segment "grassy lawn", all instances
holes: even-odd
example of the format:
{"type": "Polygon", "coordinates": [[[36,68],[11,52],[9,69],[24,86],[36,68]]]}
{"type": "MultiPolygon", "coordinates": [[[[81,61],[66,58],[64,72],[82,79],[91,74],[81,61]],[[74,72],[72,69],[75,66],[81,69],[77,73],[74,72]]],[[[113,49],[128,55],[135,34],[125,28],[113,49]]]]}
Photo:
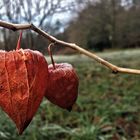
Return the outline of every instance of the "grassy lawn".
{"type": "MultiPolygon", "coordinates": [[[[0,140],[140,140],[140,75],[117,74],[117,75],[112,74],[110,70],[86,57],[81,55],[76,56],[58,56],[54,58],[58,62],[70,62],[75,68],[79,76],[80,83],[79,90],[79,95],[76,106],[75,104],[72,112],[70,112],[63,110],[44,99],[36,115],[30,125],[25,131],[22,136],[18,136],[16,131],[15,126],[9,118],[1,110],[0,115],[0,140]]],[[[128,50],[126,51],[110,52],[106,52],[102,54],[98,54],[112,63],[123,67],[127,67],[140,69],[140,50],[128,50]]]]}

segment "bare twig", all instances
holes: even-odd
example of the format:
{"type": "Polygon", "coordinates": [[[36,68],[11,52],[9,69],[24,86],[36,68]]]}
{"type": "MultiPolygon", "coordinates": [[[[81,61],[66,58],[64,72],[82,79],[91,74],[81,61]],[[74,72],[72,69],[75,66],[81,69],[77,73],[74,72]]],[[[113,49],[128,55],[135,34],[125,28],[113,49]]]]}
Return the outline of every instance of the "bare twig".
{"type": "Polygon", "coordinates": [[[67,47],[74,49],[79,52],[95,60],[108,68],[112,70],[113,73],[118,73],[118,72],[122,73],[135,74],[140,74],[140,70],[134,69],[125,68],[119,67],[101,58],[94,53],[92,53],[82,48],[77,45],[72,43],[68,43],[57,39],[54,37],[50,35],[44,31],[37,27],[32,24],[15,24],[3,21],[0,20],[0,26],[2,27],[7,28],[14,31],[21,30],[31,29],[32,30],[43,36],[53,43],[61,45],[67,47]]]}

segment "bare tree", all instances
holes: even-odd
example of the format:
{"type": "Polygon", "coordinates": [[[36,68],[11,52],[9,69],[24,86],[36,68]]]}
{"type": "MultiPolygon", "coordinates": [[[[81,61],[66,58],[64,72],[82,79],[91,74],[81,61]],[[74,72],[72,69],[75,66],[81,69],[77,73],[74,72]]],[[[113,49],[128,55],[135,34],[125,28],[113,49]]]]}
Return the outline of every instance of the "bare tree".
{"type": "Polygon", "coordinates": [[[51,24],[53,16],[57,13],[67,12],[71,11],[75,9],[76,3],[74,0],[69,1],[69,0],[31,0],[2,0],[0,3],[0,7],[2,7],[0,10],[1,19],[3,20],[7,20],[15,23],[24,22],[32,22],[36,25],[42,28],[44,28],[48,27],[49,24],[51,24]]]}
{"type": "MultiPolygon", "coordinates": [[[[53,27],[56,13],[61,13],[73,11],[76,7],[77,2],[75,2],[75,0],[68,1],[70,0],[1,0],[0,3],[0,19],[3,20],[9,21],[13,23],[22,23],[24,22],[33,23],[37,26],[50,33],[53,33],[50,31],[54,31],[53,27]]],[[[34,48],[33,39],[33,35],[31,31],[26,33],[28,33],[28,37],[27,41],[28,45],[32,46],[32,48],[34,48]]],[[[3,38],[7,43],[7,39],[9,39],[9,35],[10,35],[9,31],[5,31],[5,29],[3,29],[3,38]]],[[[7,49],[11,49],[6,46],[7,45],[9,45],[6,43],[5,42],[5,48],[7,49]]]]}

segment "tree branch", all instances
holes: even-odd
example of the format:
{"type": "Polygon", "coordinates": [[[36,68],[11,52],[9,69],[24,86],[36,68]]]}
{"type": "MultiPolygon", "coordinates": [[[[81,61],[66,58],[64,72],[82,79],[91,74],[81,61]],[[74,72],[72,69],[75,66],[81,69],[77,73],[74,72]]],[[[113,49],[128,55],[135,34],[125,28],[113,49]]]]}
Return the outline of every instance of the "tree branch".
{"type": "Polygon", "coordinates": [[[57,39],[54,37],[50,35],[44,31],[37,27],[32,24],[15,24],[3,21],[0,20],[0,26],[14,31],[21,30],[31,29],[32,30],[43,36],[49,40],[51,42],[55,42],[53,43],[57,44],[71,48],[91,58],[95,60],[108,68],[112,70],[112,72],[116,74],[116,73],[120,72],[121,73],[136,74],[140,74],[140,70],[134,69],[125,68],[119,67],[101,58],[94,53],[92,53],[82,48],[77,45],[72,43],[68,43],[57,39]]]}

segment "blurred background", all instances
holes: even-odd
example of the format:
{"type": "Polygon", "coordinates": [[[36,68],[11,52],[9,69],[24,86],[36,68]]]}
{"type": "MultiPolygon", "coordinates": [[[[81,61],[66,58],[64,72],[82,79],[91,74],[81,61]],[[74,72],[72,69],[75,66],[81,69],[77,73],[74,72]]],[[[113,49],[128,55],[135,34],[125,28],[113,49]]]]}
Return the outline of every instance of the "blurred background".
{"type": "MultiPolygon", "coordinates": [[[[140,140],[140,81],[140,76],[138,75],[119,74],[115,75],[101,65],[90,59],[68,48],[60,46],[56,46],[53,50],[54,56],[56,62],[69,62],[74,66],[78,74],[80,83],[79,90],[79,96],[76,105],[74,105],[72,113],[65,110],[63,110],[44,99],[36,115],[28,128],[27,128],[22,136],[18,136],[15,126],[4,112],[0,111],[0,140],[64,140],[140,140]]],[[[140,62],[139,58],[140,54],[140,0],[0,0],[0,20],[8,21],[14,23],[32,23],[47,32],[59,39],[69,42],[75,43],[80,46],[92,52],[93,51],[103,58],[119,66],[140,69],[140,62]]],[[[39,50],[45,55],[49,63],[50,63],[47,52],[49,41],[32,31],[28,30],[23,31],[22,48],[27,48],[39,50]]],[[[19,31],[15,32],[0,27],[0,49],[12,50],[16,48],[17,40],[19,35],[19,31]]]]}

